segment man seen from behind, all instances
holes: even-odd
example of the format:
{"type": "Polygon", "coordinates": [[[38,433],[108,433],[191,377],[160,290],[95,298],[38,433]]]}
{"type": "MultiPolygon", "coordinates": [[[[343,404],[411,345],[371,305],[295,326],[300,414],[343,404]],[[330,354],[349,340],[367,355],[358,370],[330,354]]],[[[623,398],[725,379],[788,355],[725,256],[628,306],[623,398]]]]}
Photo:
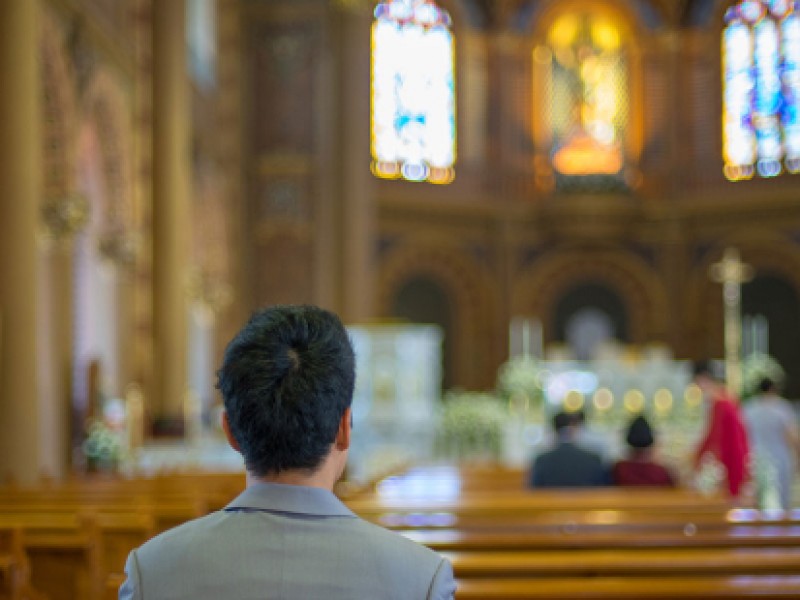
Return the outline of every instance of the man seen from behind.
{"type": "Polygon", "coordinates": [[[345,328],[334,314],[313,306],[276,306],[256,313],[227,347],[217,381],[226,407],[222,425],[231,445],[243,455],[247,472],[247,489],[223,510],[190,522],[154,538],[130,554],[126,567],[127,579],[120,589],[119,600],[191,600],[315,599],[323,600],[383,599],[452,599],[455,588],[450,563],[430,550],[356,517],[331,491],[345,468],[351,437],[351,404],[355,377],[354,354],[345,328]]]}

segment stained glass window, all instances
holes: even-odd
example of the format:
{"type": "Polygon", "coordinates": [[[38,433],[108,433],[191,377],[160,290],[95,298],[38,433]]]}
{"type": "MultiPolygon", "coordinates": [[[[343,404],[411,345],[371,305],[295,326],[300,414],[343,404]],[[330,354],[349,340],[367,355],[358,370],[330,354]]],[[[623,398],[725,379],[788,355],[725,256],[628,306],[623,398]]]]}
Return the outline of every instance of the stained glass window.
{"type": "Polygon", "coordinates": [[[393,0],[377,4],[372,31],[372,95],[371,128],[372,170],[375,175],[384,178],[402,178],[413,181],[428,181],[434,183],[450,183],[454,177],[456,125],[455,120],[454,40],[449,14],[430,0],[393,0]]]}
{"type": "Polygon", "coordinates": [[[545,97],[544,107],[547,150],[557,186],[562,189],[587,187],[596,188],[625,187],[626,143],[629,112],[629,89],[628,58],[623,34],[615,21],[604,13],[586,9],[567,12],[555,19],[547,34],[547,44],[536,48],[534,57],[545,97]]]}
{"type": "Polygon", "coordinates": [[[726,11],[722,43],[724,84],[723,97],[723,151],[725,176],[732,181],[750,179],[755,175],[774,178],[785,170],[791,173],[800,172],[800,13],[800,0],[745,0],[737,3],[726,11]]]}

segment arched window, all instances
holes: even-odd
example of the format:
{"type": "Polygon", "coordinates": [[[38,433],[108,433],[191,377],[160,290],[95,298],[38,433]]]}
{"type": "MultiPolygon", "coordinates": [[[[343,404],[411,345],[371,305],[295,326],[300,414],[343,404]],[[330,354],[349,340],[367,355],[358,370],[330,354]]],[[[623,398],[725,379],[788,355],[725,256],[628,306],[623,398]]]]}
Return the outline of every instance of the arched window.
{"type": "Polygon", "coordinates": [[[377,4],[372,31],[371,133],[372,171],[377,177],[448,183],[453,180],[456,151],[454,41],[449,14],[431,0],[391,0],[377,4]]]}
{"type": "Polygon", "coordinates": [[[723,142],[724,174],[731,181],[749,179],[756,174],[762,177],[775,177],[785,170],[791,173],[800,172],[800,13],[800,2],[789,0],[743,0],[730,7],[725,15],[725,26],[722,36],[723,87],[723,142]]]}
{"type": "Polygon", "coordinates": [[[605,11],[602,6],[588,6],[573,4],[551,20],[543,42],[534,49],[534,77],[535,95],[539,96],[534,117],[540,128],[538,137],[539,158],[537,167],[555,176],[555,188],[565,190],[576,188],[608,189],[626,187],[626,168],[629,164],[629,125],[631,109],[630,60],[628,42],[630,35],[615,14],[605,11]]]}

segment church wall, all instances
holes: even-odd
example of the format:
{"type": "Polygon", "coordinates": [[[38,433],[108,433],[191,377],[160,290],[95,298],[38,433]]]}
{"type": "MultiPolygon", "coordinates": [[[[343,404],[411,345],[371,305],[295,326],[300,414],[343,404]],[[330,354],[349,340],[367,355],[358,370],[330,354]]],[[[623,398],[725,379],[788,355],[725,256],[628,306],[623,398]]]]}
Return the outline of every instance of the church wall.
{"type": "MultiPolygon", "coordinates": [[[[512,21],[477,33],[486,39],[488,101],[485,186],[456,191],[463,169],[458,165],[455,183],[445,189],[418,184],[378,181],[375,198],[379,207],[378,298],[390,293],[384,287],[393,243],[421,247],[421,237],[438,238],[440,244],[461,245],[482,229],[488,253],[497,258],[491,265],[493,293],[500,305],[484,327],[499,327],[498,339],[506,339],[509,318],[520,312],[548,313],[559,290],[584,279],[605,278],[620,291],[633,318],[632,339],[636,344],[667,343],[681,359],[722,355],[722,310],[719,286],[708,279],[707,269],[730,243],[742,248],[743,258],[760,270],[770,268],[761,256],[782,250],[788,257],[796,252],[798,205],[796,201],[797,181],[792,177],[729,183],[722,175],[720,120],[721,103],[719,42],[721,18],[697,25],[679,7],[654,5],[663,20],[637,21],[642,103],[640,181],[632,194],[551,194],[537,184],[531,133],[530,55],[532,47],[512,21]],[[741,232],[754,229],[769,233],[775,239],[747,239],[741,232]],[[610,273],[626,273],[627,285],[615,280],[610,273]]],[[[506,358],[502,340],[492,355],[484,353],[481,372],[490,373],[506,358]]],[[[545,10],[536,10],[525,25],[534,31],[545,10]]],[[[473,162],[462,167],[471,182],[475,176],[473,162]]],[[[544,316],[545,337],[548,333],[548,316],[544,316]]]]}

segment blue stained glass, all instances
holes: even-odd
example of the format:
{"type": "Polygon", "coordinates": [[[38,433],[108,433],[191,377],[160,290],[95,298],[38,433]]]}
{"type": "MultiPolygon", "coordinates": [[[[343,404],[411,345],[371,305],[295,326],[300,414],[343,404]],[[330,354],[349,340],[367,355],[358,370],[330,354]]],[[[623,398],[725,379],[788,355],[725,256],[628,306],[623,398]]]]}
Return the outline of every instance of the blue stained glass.
{"type": "Polygon", "coordinates": [[[380,177],[447,183],[452,182],[455,157],[455,111],[454,44],[449,15],[430,0],[393,0],[376,6],[372,38],[372,140],[373,172],[380,177]]]}
{"type": "Polygon", "coordinates": [[[761,1],[757,0],[746,0],[739,5],[740,14],[742,18],[751,23],[755,23],[761,18],[764,13],[764,7],[761,1]]]}
{"type": "Polygon", "coordinates": [[[800,171],[800,17],[796,12],[785,18],[782,27],[782,40],[783,70],[782,77],[784,101],[782,120],[785,140],[786,166],[789,171],[793,173],[800,171]]]}
{"type": "Polygon", "coordinates": [[[800,172],[800,17],[796,11],[800,2],[787,0],[746,0],[730,8],[725,16],[726,27],[723,33],[724,97],[723,122],[725,173],[730,180],[748,179],[756,173],[763,177],[772,177],[780,174],[784,168],[791,173],[800,172]]]}
{"type": "Polygon", "coordinates": [[[790,7],[791,3],[789,0],[769,0],[769,9],[771,14],[775,17],[779,19],[784,17],[788,11],[790,7]]]}

